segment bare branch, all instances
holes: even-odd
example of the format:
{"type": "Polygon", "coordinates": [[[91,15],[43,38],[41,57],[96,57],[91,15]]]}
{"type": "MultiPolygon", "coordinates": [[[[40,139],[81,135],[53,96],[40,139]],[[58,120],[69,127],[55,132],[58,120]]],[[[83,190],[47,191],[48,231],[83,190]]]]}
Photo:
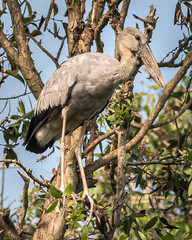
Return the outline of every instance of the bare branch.
{"type": "Polygon", "coordinates": [[[3,169],[2,172],[2,180],[1,178],[2,181],[1,186],[1,190],[0,203],[0,209],[3,209],[4,193],[4,183],[5,185],[4,179],[5,181],[4,177],[5,169],[3,169]]]}
{"type": "Polygon", "coordinates": [[[68,37],[66,36],[64,37],[62,37],[61,43],[59,49],[57,53],[56,60],[58,61],[62,51],[64,45],[65,39],[68,37]]]}
{"type": "Polygon", "coordinates": [[[21,98],[19,97],[25,96],[31,94],[31,92],[27,92],[29,93],[25,93],[15,96],[4,98],[0,98],[0,100],[7,100],[21,98]]]}
{"type": "Polygon", "coordinates": [[[100,36],[101,33],[103,28],[108,24],[109,19],[111,12],[110,10],[106,12],[102,17],[98,23],[95,29],[94,33],[94,37],[97,48],[97,52],[103,52],[104,43],[101,41],[100,36]]]}
{"type": "MultiPolygon", "coordinates": [[[[6,107],[8,103],[8,101],[7,99],[3,108],[0,112],[0,114],[2,114],[6,107]]],[[[0,122],[0,126],[4,123],[2,122],[3,120],[0,122]]],[[[7,118],[3,118],[5,119],[6,122],[7,120],[7,118]]]]}
{"type": "MultiPolygon", "coordinates": [[[[180,61],[182,62],[176,64],[175,62],[174,64],[175,61],[178,57],[181,52],[183,52],[184,49],[188,44],[190,40],[191,42],[192,38],[192,34],[190,37],[186,38],[183,42],[182,44],[180,40],[179,45],[177,52],[176,50],[176,52],[169,61],[165,62],[162,62],[158,63],[159,67],[177,67],[182,65],[183,63],[183,61],[180,61]]],[[[167,57],[169,54],[168,52],[167,57]]]]}
{"type": "Polygon", "coordinates": [[[20,236],[18,235],[14,225],[12,221],[10,219],[9,215],[10,211],[8,210],[6,210],[6,211],[0,210],[0,231],[3,230],[1,233],[1,235],[5,236],[6,239],[17,240],[22,240],[20,236]]]}
{"type": "Polygon", "coordinates": [[[41,186],[48,188],[49,188],[49,184],[46,183],[41,181],[42,180],[37,179],[36,177],[32,175],[32,171],[23,166],[18,160],[14,159],[0,159],[0,163],[1,162],[9,164],[14,164],[20,168],[30,179],[31,180],[32,180],[37,183],[41,186]]]}
{"type": "Polygon", "coordinates": [[[170,123],[174,121],[179,117],[188,109],[189,109],[189,108],[192,104],[192,97],[185,106],[186,107],[181,108],[183,109],[181,110],[171,118],[163,122],[159,123],[157,123],[151,126],[150,129],[152,129],[156,128],[161,127],[170,123]]]}
{"type": "Polygon", "coordinates": [[[11,44],[6,38],[1,28],[0,33],[0,43],[1,45],[4,49],[9,57],[18,67],[25,79],[30,89],[37,99],[43,87],[43,84],[40,78],[39,74],[35,68],[33,61],[31,57],[31,53],[29,48],[27,39],[25,31],[25,27],[23,21],[23,15],[22,17],[20,6],[17,0],[7,0],[7,4],[10,12],[12,21],[14,36],[16,40],[18,47],[18,54],[11,45],[11,44]]]}
{"type": "Polygon", "coordinates": [[[38,42],[32,34],[28,33],[27,34],[35,43],[50,59],[54,62],[57,68],[59,67],[58,59],[56,58],[48,51],[38,42]]]}
{"type": "Polygon", "coordinates": [[[128,10],[131,0],[123,0],[122,9],[121,7],[120,16],[120,23],[122,30],[124,27],[124,25],[125,19],[127,15],[128,10]]]}
{"type": "Polygon", "coordinates": [[[2,47],[6,52],[9,57],[13,62],[17,62],[19,57],[19,56],[18,52],[14,49],[10,42],[7,38],[5,34],[4,33],[2,28],[0,28],[0,44],[2,47]]]}
{"type": "Polygon", "coordinates": [[[45,22],[44,31],[46,31],[48,24],[48,23],[50,19],[51,13],[53,9],[55,0],[51,0],[50,6],[48,12],[45,22]]]}
{"type": "Polygon", "coordinates": [[[19,218],[17,229],[18,234],[21,235],[23,231],[23,227],[25,218],[27,212],[28,204],[28,191],[29,183],[29,179],[27,178],[18,171],[17,171],[24,181],[25,182],[23,192],[23,196],[22,207],[20,219],[19,218]]]}

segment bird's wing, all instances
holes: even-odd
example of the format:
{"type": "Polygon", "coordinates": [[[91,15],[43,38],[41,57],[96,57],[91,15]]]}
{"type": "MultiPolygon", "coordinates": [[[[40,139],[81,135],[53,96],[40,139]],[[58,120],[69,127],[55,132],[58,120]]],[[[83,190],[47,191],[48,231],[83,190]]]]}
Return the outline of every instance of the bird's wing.
{"type": "Polygon", "coordinates": [[[36,106],[34,111],[34,115],[37,115],[44,110],[54,107],[59,106],[65,106],[67,101],[69,100],[71,93],[72,90],[76,82],[77,73],[75,71],[71,71],[72,65],[71,61],[67,60],[69,61],[64,62],[59,69],[57,69],[54,73],[49,79],[42,90],[40,95],[36,106]]]}

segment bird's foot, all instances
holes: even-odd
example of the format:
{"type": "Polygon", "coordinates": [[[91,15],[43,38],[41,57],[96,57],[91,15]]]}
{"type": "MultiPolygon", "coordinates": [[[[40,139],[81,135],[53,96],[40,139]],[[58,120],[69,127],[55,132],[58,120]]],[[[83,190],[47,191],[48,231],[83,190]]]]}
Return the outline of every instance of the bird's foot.
{"type": "Polygon", "coordinates": [[[88,226],[92,218],[94,212],[94,214],[98,222],[100,223],[100,219],[95,209],[94,205],[94,201],[92,197],[90,196],[89,192],[85,190],[83,194],[83,198],[86,198],[87,197],[90,203],[90,213],[89,218],[87,224],[88,226]]]}

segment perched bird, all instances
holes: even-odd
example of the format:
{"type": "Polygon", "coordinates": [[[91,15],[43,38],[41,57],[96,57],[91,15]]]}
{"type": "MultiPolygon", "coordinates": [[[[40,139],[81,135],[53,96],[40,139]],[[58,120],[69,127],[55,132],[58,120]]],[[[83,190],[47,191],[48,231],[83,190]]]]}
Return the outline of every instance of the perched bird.
{"type": "MultiPolygon", "coordinates": [[[[154,57],[147,43],[147,37],[138,29],[129,27],[120,32],[117,38],[117,48],[122,60],[121,62],[110,56],[100,53],[85,53],[71,58],[64,62],[54,73],[46,83],[40,95],[32,117],[25,143],[27,150],[36,153],[41,153],[53,145],[55,141],[61,138],[61,142],[60,146],[61,152],[61,166],[64,166],[64,136],[72,132],[83,124],[83,128],[80,141],[76,150],[76,154],[82,178],[84,193],[90,200],[92,215],[93,209],[93,201],[89,194],[84,171],[81,159],[81,146],[88,121],[103,111],[110,99],[116,87],[120,84],[124,83],[129,80],[136,69],[139,57],[145,65],[148,71],[154,80],[159,86],[164,87],[163,79],[154,57]]],[[[64,179],[61,175],[61,189],[64,189],[64,179]]]]}

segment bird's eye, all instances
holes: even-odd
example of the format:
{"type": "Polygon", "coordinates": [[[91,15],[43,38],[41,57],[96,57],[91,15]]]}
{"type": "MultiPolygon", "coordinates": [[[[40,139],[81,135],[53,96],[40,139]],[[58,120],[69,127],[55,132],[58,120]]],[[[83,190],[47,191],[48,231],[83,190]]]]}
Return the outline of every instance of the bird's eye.
{"type": "Polygon", "coordinates": [[[135,38],[136,40],[140,40],[140,36],[138,35],[136,35],[135,38]]]}

